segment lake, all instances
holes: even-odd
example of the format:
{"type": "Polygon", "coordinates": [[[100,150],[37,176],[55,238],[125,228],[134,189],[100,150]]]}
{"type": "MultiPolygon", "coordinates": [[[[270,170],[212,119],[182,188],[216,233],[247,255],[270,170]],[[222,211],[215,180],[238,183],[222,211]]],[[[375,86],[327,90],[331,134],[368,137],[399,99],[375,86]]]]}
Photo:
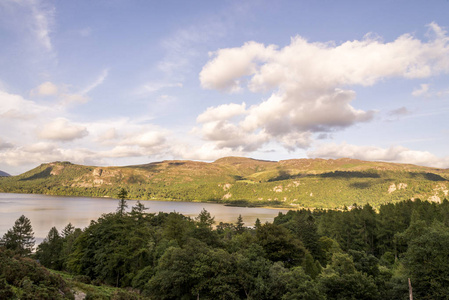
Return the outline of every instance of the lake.
{"type": "MultiPolygon", "coordinates": [[[[116,211],[118,204],[118,200],[107,198],[75,197],[65,196],[55,196],[32,194],[22,194],[0,193],[0,238],[7,232],[7,230],[13,227],[14,223],[22,214],[30,219],[34,232],[37,243],[40,243],[47,235],[52,226],[55,226],[60,232],[69,222],[76,227],[83,228],[89,225],[91,220],[97,220],[102,214],[116,211]]],[[[206,209],[215,219],[216,224],[223,222],[235,223],[239,215],[241,215],[246,226],[253,226],[258,217],[263,224],[265,221],[272,222],[279,212],[286,212],[289,210],[283,209],[255,208],[241,207],[232,207],[214,203],[180,202],[158,201],[140,201],[149,209],[145,212],[155,213],[162,212],[177,212],[190,217],[195,217],[200,213],[202,209],[206,209]]],[[[128,212],[137,201],[132,200],[127,200],[128,208],[128,212]]]]}

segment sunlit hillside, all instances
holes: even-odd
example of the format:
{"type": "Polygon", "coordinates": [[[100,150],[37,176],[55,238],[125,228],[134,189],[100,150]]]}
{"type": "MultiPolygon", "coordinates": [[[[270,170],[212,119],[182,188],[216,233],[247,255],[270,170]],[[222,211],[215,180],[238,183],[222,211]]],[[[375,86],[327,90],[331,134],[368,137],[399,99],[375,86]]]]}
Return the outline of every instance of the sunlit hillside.
{"type": "Polygon", "coordinates": [[[18,176],[0,178],[0,192],[6,192],[107,197],[115,197],[119,188],[124,187],[129,191],[130,198],[146,200],[201,201],[211,201],[236,205],[265,206],[279,206],[297,208],[339,208],[348,207],[355,203],[361,205],[367,203],[376,206],[384,203],[410,199],[418,199],[439,202],[448,197],[449,183],[449,171],[406,164],[397,164],[381,162],[372,162],[349,159],[326,160],[322,159],[295,159],[276,162],[237,157],[225,157],[211,163],[192,161],[173,160],[133,166],[119,167],[101,167],[77,165],[66,162],[56,162],[42,165],[18,176]]]}

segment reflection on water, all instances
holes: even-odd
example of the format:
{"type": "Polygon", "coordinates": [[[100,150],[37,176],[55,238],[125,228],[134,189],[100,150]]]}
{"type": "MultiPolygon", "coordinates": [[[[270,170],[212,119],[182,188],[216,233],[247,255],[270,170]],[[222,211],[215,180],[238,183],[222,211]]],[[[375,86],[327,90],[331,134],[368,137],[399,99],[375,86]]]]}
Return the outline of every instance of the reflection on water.
{"type": "MultiPolygon", "coordinates": [[[[103,213],[115,212],[118,204],[118,200],[105,198],[71,197],[54,196],[30,194],[12,194],[0,193],[0,238],[9,229],[14,225],[14,223],[22,214],[31,220],[32,226],[38,243],[47,235],[50,228],[54,226],[60,231],[70,222],[76,227],[83,228],[89,225],[90,221],[98,219],[103,213]]],[[[155,213],[160,212],[177,212],[192,217],[197,216],[203,208],[210,212],[215,218],[216,223],[223,222],[235,223],[239,214],[241,214],[244,222],[247,226],[252,226],[258,217],[262,223],[267,221],[272,222],[274,218],[280,212],[286,212],[287,210],[278,209],[256,208],[234,207],[225,206],[221,204],[207,203],[179,202],[153,201],[141,201],[148,208],[147,212],[155,213]]],[[[137,201],[132,200],[128,200],[128,212],[137,201]]]]}

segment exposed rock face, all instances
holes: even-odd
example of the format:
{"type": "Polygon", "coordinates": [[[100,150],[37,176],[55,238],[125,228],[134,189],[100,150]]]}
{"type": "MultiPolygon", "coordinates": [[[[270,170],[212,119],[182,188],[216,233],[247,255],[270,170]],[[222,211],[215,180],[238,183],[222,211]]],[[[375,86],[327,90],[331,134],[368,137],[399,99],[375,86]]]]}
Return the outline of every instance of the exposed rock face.
{"type": "Polygon", "coordinates": [[[103,171],[101,168],[97,168],[93,170],[93,176],[101,176],[103,171]]]}
{"type": "Polygon", "coordinates": [[[399,183],[398,186],[399,191],[401,189],[406,189],[408,185],[405,183],[399,183]]]}
{"type": "Polygon", "coordinates": [[[429,196],[428,201],[432,202],[441,203],[441,198],[435,195],[430,197],[429,196]]]}
{"type": "Polygon", "coordinates": [[[222,198],[224,200],[226,200],[232,197],[232,194],[230,193],[225,194],[222,198]]]}
{"type": "MultiPolygon", "coordinates": [[[[229,190],[232,186],[232,184],[228,183],[227,183],[222,186],[224,191],[229,190]]],[[[219,186],[221,186],[220,184],[219,186]]]]}
{"type": "Polygon", "coordinates": [[[280,185],[275,187],[274,186],[273,191],[278,193],[283,191],[283,189],[282,185],[280,185]]]}
{"type": "Polygon", "coordinates": [[[447,195],[448,197],[449,192],[445,184],[440,184],[438,185],[433,189],[436,195],[437,194],[440,192],[442,192],[446,198],[447,195]]]}
{"type": "Polygon", "coordinates": [[[388,193],[392,193],[397,190],[396,186],[394,183],[390,185],[388,189],[388,193]]]}
{"type": "Polygon", "coordinates": [[[388,193],[392,193],[397,190],[406,189],[408,185],[405,183],[399,183],[396,187],[396,184],[394,183],[390,185],[388,189],[388,193]]]}

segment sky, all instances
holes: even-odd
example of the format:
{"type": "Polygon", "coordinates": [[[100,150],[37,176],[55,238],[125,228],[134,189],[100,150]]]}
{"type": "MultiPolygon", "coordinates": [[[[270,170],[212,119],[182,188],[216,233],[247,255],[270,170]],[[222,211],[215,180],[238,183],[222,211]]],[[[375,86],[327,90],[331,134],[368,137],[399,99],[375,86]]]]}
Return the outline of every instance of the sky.
{"type": "Polygon", "coordinates": [[[45,0],[0,0],[0,170],[16,176],[43,163],[60,161],[99,166],[118,166],[142,164],[169,159],[211,161],[226,156],[241,156],[274,161],[298,158],[347,158],[415,164],[449,169],[449,0],[423,1],[412,0],[378,1],[282,1],[201,1],[87,0],[67,1],[45,0]]]}

